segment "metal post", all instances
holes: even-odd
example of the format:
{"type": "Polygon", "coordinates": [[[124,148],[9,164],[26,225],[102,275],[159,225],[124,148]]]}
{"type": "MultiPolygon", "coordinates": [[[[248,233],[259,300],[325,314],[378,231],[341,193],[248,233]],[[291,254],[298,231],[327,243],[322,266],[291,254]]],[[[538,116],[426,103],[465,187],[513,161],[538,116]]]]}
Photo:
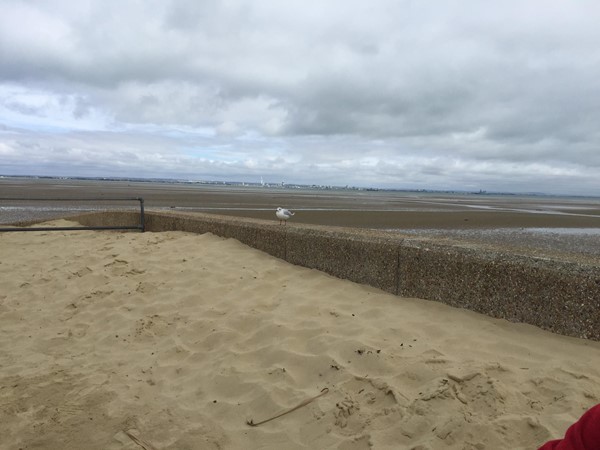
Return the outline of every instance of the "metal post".
{"type": "Polygon", "coordinates": [[[145,233],[145,224],[144,205],[144,199],[140,197],[139,199],[140,203],[140,224],[142,234],[144,231],[145,233]]]}

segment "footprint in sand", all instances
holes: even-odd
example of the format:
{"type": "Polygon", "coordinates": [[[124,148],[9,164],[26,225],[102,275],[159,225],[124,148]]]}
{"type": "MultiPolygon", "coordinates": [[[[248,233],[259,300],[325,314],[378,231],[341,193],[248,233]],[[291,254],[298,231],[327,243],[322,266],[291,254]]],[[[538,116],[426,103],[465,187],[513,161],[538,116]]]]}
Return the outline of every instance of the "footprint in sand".
{"type": "Polygon", "coordinates": [[[335,424],[343,435],[359,435],[368,424],[378,428],[387,428],[402,418],[402,405],[405,401],[401,394],[394,391],[388,384],[381,380],[360,377],[356,377],[340,385],[339,389],[344,395],[344,399],[337,403],[334,412],[335,424]]]}
{"type": "Polygon", "coordinates": [[[123,275],[127,272],[127,267],[130,262],[123,259],[113,259],[115,260],[103,265],[108,269],[112,275],[118,276],[123,275]]]}
{"type": "Polygon", "coordinates": [[[174,324],[168,321],[160,315],[154,314],[154,315],[145,317],[137,320],[134,333],[134,337],[139,338],[147,337],[164,336],[169,333],[169,327],[174,324]]]}
{"type": "Polygon", "coordinates": [[[336,403],[336,410],[334,411],[335,421],[335,425],[341,428],[345,428],[348,422],[348,418],[353,414],[360,409],[360,405],[351,398],[347,397],[347,398],[340,402],[336,403]]]}
{"type": "Polygon", "coordinates": [[[139,282],[135,290],[136,292],[144,294],[145,293],[149,293],[157,290],[160,285],[157,285],[153,283],[142,281],[144,282],[139,282]]]}
{"type": "Polygon", "coordinates": [[[477,373],[473,373],[461,379],[456,380],[450,379],[449,383],[451,384],[453,395],[462,403],[468,406],[469,410],[477,411],[478,415],[485,415],[491,418],[495,418],[504,413],[505,407],[506,391],[501,383],[484,374],[477,373]]]}
{"type": "Polygon", "coordinates": [[[80,338],[85,337],[89,328],[89,325],[85,324],[75,324],[74,326],[68,329],[68,333],[67,334],[68,338],[80,338]]]}
{"type": "Polygon", "coordinates": [[[140,275],[146,272],[144,269],[132,268],[129,267],[129,262],[125,260],[120,259],[116,259],[111,262],[104,265],[104,267],[110,270],[111,275],[115,276],[119,276],[140,275]]]}
{"type": "Polygon", "coordinates": [[[86,266],[86,267],[75,272],[74,272],[66,278],[70,279],[74,277],[76,277],[80,278],[85,276],[86,275],[93,273],[93,270],[90,268],[86,266]]]}

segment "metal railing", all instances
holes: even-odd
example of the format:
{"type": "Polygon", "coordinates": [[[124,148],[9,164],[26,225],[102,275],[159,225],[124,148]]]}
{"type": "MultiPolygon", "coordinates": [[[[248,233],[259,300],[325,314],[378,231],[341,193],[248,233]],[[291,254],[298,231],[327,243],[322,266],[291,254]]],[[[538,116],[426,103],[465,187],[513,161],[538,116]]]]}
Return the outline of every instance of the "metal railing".
{"type": "Polygon", "coordinates": [[[0,203],[7,201],[32,202],[45,202],[49,201],[58,202],[103,202],[138,201],[140,205],[140,221],[138,225],[130,226],[92,226],[70,227],[4,227],[0,226],[0,232],[33,231],[62,231],[85,230],[136,230],[145,231],[144,202],[143,198],[139,197],[131,198],[76,198],[72,199],[58,198],[0,198],[0,203]]]}

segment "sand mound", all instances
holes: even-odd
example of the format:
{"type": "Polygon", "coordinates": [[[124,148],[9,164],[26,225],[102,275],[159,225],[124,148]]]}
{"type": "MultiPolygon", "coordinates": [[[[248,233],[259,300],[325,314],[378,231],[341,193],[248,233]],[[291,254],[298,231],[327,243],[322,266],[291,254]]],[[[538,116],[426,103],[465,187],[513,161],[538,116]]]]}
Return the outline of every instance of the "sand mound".
{"type": "Polygon", "coordinates": [[[90,232],[55,232],[0,233],[0,448],[89,449],[140,449],[143,442],[158,449],[193,449],[324,448],[503,449],[534,448],[550,438],[557,437],[588,407],[600,401],[600,344],[551,334],[526,325],[513,324],[428,301],[400,298],[311,270],[293,266],[231,240],[179,232],[152,233],[90,232]],[[319,394],[326,387],[328,393],[293,412],[258,427],[248,427],[246,420],[262,421],[319,394]]]}

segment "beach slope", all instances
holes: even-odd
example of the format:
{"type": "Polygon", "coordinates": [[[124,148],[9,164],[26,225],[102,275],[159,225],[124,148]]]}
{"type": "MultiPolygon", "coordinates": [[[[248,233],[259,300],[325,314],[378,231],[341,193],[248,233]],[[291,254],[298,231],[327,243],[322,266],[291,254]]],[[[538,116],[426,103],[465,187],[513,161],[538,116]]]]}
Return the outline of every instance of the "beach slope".
{"type": "Polygon", "coordinates": [[[85,449],[218,449],[300,448],[530,449],[561,435],[584,410],[600,401],[600,343],[554,335],[531,326],[498,320],[430,301],[398,297],[312,270],[294,266],[230,239],[180,232],[74,232],[0,233],[0,448],[85,449]],[[256,427],[249,426],[288,410],[322,393],[320,397],[279,418],[256,427]]]}

